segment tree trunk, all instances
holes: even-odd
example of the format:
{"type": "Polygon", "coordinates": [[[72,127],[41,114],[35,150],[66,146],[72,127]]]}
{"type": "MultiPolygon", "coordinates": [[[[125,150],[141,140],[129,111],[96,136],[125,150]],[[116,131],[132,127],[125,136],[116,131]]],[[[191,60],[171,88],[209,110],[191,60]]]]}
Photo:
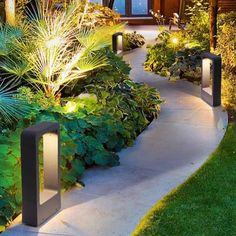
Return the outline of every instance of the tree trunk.
{"type": "Polygon", "coordinates": [[[217,23],[218,7],[218,0],[210,0],[210,48],[211,50],[215,50],[217,43],[217,23]]]}
{"type": "Polygon", "coordinates": [[[11,26],[15,26],[16,25],[15,14],[15,0],[5,0],[5,11],[6,23],[11,26]]]}

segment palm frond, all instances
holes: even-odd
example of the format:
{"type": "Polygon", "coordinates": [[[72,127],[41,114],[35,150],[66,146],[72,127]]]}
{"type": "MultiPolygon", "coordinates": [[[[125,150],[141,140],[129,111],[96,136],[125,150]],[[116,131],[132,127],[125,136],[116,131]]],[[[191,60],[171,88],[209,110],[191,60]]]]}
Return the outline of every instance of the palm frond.
{"type": "Polygon", "coordinates": [[[30,69],[29,64],[26,63],[22,60],[17,59],[19,58],[14,58],[7,56],[3,59],[5,60],[0,61],[0,68],[5,72],[2,72],[2,76],[3,74],[6,79],[6,77],[8,78],[17,79],[15,80],[22,78],[30,69]]]}
{"type": "Polygon", "coordinates": [[[18,38],[22,37],[23,33],[22,32],[19,28],[13,27],[6,25],[0,27],[0,56],[5,56],[9,55],[12,50],[13,50],[14,46],[14,40],[18,39],[18,38]]]}
{"type": "Polygon", "coordinates": [[[25,102],[21,100],[19,100],[15,97],[16,93],[13,89],[16,85],[16,84],[9,82],[7,83],[3,81],[0,84],[0,116],[1,114],[0,126],[2,125],[1,122],[11,123],[12,121],[17,120],[27,114],[30,110],[30,109],[29,105],[25,102]]]}
{"type": "Polygon", "coordinates": [[[117,32],[119,31],[123,31],[124,27],[124,24],[117,24],[119,25],[111,26],[105,26],[98,28],[94,31],[93,31],[86,29],[80,31],[77,36],[77,40],[89,51],[91,51],[89,52],[101,50],[100,49],[111,45],[112,39],[112,35],[117,32]]]}
{"type": "MultiPolygon", "coordinates": [[[[95,30],[84,29],[82,26],[83,18],[87,11],[86,4],[82,13],[78,14],[81,0],[76,0],[64,11],[60,11],[52,12],[46,5],[38,6],[29,13],[30,23],[26,23],[22,27],[23,37],[15,37],[13,42],[11,52],[7,49],[4,53],[5,57],[0,63],[0,67],[4,72],[4,76],[17,79],[24,78],[37,89],[43,90],[46,95],[55,95],[71,82],[85,77],[88,72],[104,66],[108,63],[105,55],[99,53],[100,50],[111,45],[111,35],[116,32],[122,30],[123,24],[112,26],[101,27],[95,30]]],[[[1,42],[0,44],[0,55],[1,53],[1,42]]]]}

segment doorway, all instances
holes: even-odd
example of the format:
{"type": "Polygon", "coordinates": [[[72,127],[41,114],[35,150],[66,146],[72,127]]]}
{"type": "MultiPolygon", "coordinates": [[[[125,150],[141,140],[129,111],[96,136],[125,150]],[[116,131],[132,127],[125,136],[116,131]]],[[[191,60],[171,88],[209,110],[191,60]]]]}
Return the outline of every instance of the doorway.
{"type": "Polygon", "coordinates": [[[174,12],[179,14],[180,1],[174,0],[161,0],[160,5],[161,5],[160,9],[161,7],[161,14],[162,14],[166,17],[172,17],[174,12]]]}

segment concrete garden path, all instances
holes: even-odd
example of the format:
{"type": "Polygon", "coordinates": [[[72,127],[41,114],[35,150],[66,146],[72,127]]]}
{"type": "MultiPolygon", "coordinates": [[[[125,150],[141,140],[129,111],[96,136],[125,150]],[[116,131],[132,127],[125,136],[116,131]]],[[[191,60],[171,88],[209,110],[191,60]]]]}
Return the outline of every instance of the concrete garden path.
{"type": "MultiPolygon", "coordinates": [[[[142,65],[145,59],[146,48],[144,47],[125,55],[125,59],[133,66],[131,77],[138,82],[144,82],[157,88],[166,102],[163,106],[159,119],[153,121],[150,125],[137,139],[134,146],[123,150],[119,153],[121,160],[121,165],[113,168],[96,168],[86,171],[83,180],[86,186],[82,189],[75,188],[63,194],[61,212],[39,228],[28,227],[21,224],[21,217],[18,217],[8,231],[3,234],[4,236],[53,235],[94,236],[125,236],[130,234],[143,216],[155,202],[181,183],[200,167],[218,145],[224,134],[227,123],[227,114],[223,112],[221,108],[212,108],[199,98],[200,91],[199,87],[185,81],[173,83],[164,78],[159,78],[151,73],[144,72],[142,65]]],[[[154,39],[155,33],[152,27],[141,27],[140,29],[150,41],[154,39]]]]}

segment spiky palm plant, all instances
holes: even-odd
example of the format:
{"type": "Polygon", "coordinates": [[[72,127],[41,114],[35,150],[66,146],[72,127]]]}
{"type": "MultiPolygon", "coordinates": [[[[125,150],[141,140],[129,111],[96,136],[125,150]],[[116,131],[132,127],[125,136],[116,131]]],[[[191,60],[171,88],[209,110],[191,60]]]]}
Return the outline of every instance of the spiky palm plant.
{"type": "Polygon", "coordinates": [[[98,28],[94,31],[87,29],[83,29],[82,24],[86,10],[86,4],[83,12],[78,14],[81,4],[77,1],[64,11],[51,11],[44,7],[37,9],[37,14],[33,16],[27,31],[27,37],[14,40],[15,49],[13,53],[9,55],[0,63],[0,67],[8,74],[17,78],[24,78],[37,88],[44,91],[46,96],[51,96],[60,97],[60,91],[70,83],[77,80],[85,77],[88,72],[100,67],[107,65],[107,59],[105,54],[101,53],[101,49],[107,47],[111,42],[111,35],[123,26],[121,25],[98,28]]]}
{"type": "Polygon", "coordinates": [[[30,108],[28,104],[24,101],[20,100],[15,97],[16,93],[14,90],[15,84],[11,82],[0,81],[0,86],[0,127],[1,127],[6,123],[10,123],[17,120],[27,114],[30,110],[30,108]]]}
{"type": "Polygon", "coordinates": [[[15,48],[14,44],[14,40],[19,38],[23,36],[23,35],[22,31],[18,28],[9,26],[10,25],[4,25],[6,26],[0,25],[0,57],[9,55],[11,51],[15,48]]]}

